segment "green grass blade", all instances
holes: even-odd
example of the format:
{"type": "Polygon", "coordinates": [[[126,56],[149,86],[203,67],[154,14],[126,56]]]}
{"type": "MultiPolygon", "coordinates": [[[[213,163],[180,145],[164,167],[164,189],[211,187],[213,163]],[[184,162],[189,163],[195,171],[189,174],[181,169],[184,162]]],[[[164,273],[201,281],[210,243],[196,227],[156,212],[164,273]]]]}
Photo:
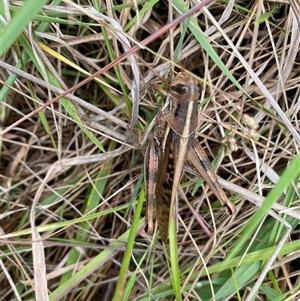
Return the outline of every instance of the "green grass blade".
{"type": "MultiPolygon", "coordinates": [[[[108,248],[104,250],[95,257],[70,278],[51,293],[50,292],[49,299],[51,301],[58,300],[61,298],[74,287],[75,287],[77,283],[83,281],[96,270],[99,271],[100,268],[105,265],[106,262],[117,252],[118,252],[121,247],[125,245],[125,242],[129,239],[130,231],[130,230],[121,235],[116,241],[112,242],[108,248]]],[[[137,226],[141,227],[145,220],[141,220],[137,226]]]]}
{"type": "MultiPolygon", "coordinates": [[[[197,21],[196,20],[193,16],[189,18],[188,27],[196,39],[199,43],[204,49],[211,58],[229,79],[244,93],[247,94],[245,90],[243,88],[231,73],[220,58],[203,33],[200,28],[197,21]]],[[[185,13],[188,9],[188,8],[185,3],[181,0],[173,0],[173,4],[176,8],[181,14],[185,13]]]]}
{"type": "Polygon", "coordinates": [[[269,192],[265,200],[260,208],[256,212],[248,221],[244,228],[243,228],[241,232],[240,239],[236,243],[233,249],[229,254],[228,258],[232,258],[234,256],[239,253],[239,252],[246,243],[249,238],[255,231],[262,220],[266,217],[268,210],[270,210],[273,204],[276,202],[283,192],[296,176],[299,176],[300,168],[300,154],[298,154],[291,163],[285,170],[280,178],[280,179],[273,189],[269,192]]]}
{"type": "Polygon", "coordinates": [[[176,300],[180,301],[182,300],[180,291],[181,291],[180,281],[180,277],[179,276],[180,272],[178,260],[179,256],[178,255],[177,241],[176,228],[176,223],[174,218],[171,218],[169,228],[169,234],[170,252],[170,256],[171,274],[171,278],[176,300]]]}
{"type": "Polygon", "coordinates": [[[130,262],[136,235],[138,228],[141,224],[141,222],[144,223],[144,219],[140,219],[141,214],[145,197],[145,189],[143,185],[137,205],[130,232],[127,243],[126,248],[122,262],[121,269],[120,267],[119,277],[115,288],[114,297],[113,301],[121,301],[123,297],[123,293],[126,281],[127,276],[127,272],[129,267],[130,262]]]}
{"type": "MultiPolygon", "coordinates": [[[[36,13],[46,4],[50,1],[48,0],[42,0],[38,1],[34,0],[26,0],[20,8],[12,17],[12,18],[7,25],[1,24],[1,30],[0,34],[1,38],[0,57],[6,52],[21,34],[28,24],[33,18],[36,13]]],[[[0,6],[2,8],[0,12],[1,15],[4,16],[3,5],[0,6]]]]}

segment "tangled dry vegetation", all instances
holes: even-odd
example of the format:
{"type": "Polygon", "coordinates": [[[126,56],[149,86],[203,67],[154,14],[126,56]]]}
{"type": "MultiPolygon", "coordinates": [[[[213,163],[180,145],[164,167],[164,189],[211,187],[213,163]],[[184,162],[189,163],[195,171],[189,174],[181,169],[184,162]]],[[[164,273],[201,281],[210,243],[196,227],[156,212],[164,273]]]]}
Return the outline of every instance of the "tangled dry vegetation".
{"type": "MultiPolygon", "coordinates": [[[[43,292],[52,300],[177,300],[268,300],[300,300],[299,253],[299,159],[297,155],[299,144],[300,54],[299,50],[300,6],[291,0],[251,1],[211,1],[194,15],[166,33],[160,34],[160,28],[189,8],[179,1],[138,1],[113,3],[109,1],[63,1],[59,4],[44,6],[1,58],[1,182],[1,254],[1,300],[42,300],[43,292]],[[198,76],[203,88],[200,105],[200,125],[197,134],[217,173],[228,196],[237,205],[238,213],[233,217],[227,216],[217,199],[187,167],[181,183],[185,195],[194,209],[194,214],[179,193],[178,204],[178,246],[177,263],[170,261],[169,244],[164,247],[157,232],[151,238],[144,233],[145,202],[142,137],[164,100],[174,73],[185,69],[198,76]],[[50,100],[115,60],[133,46],[154,33],[158,33],[155,40],[101,75],[76,89],[68,96],[49,104],[50,100]],[[205,226],[200,226],[199,215],[205,226]]],[[[1,15],[7,22],[14,21],[7,16],[23,9],[20,1],[3,2],[1,15]]]]}

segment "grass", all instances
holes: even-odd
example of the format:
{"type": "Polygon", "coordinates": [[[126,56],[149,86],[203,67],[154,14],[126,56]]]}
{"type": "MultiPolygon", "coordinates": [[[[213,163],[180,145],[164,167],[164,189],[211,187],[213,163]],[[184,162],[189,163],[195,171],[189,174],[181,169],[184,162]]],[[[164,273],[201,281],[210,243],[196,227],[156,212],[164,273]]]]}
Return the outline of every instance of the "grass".
{"type": "Polygon", "coordinates": [[[161,1],[138,1],[125,4],[107,1],[100,7],[98,2],[78,1],[54,1],[46,7],[47,1],[28,0],[24,2],[0,2],[1,28],[0,62],[1,66],[0,110],[1,140],[0,148],[1,298],[5,300],[277,300],[298,300],[300,295],[299,277],[299,177],[300,173],[298,103],[300,89],[298,23],[294,5],[280,2],[246,2],[236,4],[206,1],[205,7],[165,33],[160,33],[163,26],[189,9],[186,2],[175,0],[172,7],[161,1]],[[197,76],[202,85],[200,126],[197,135],[210,158],[228,195],[239,209],[235,217],[226,216],[220,203],[188,167],[180,185],[193,208],[189,208],[179,193],[178,234],[170,237],[170,244],[163,244],[157,231],[151,237],[144,233],[145,197],[142,137],[165,98],[172,77],[179,69],[187,69],[197,76]],[[134,46],[152,34],[156,34],[151,42],[121,62],[113,63],[134,46]],[[57,101],[52,100],[70,88],[74,91],[57,101]],[[92,80],[92,75],[102,69],[106,71],[92,80]],[[81,80],[87,80],[86,85],[80,85],[81,80]],[[105,70],[112,61],[113,68],[105,70]]]}

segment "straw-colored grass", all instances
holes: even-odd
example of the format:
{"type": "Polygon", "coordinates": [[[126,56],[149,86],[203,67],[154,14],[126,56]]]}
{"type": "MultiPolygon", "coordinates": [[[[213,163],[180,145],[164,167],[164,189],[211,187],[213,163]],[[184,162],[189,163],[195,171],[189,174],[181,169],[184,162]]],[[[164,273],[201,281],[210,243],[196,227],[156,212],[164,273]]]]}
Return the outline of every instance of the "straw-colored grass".
{"type": "Polygon", "coordinates": [[[161,33],[162,27],[188,10],[188,2],[179,1],[136,1],[117,4],[111,1],[51,1],[6,1],[0,2],[0,71],[0,123],[1,129],[0,160],[0,266],[1,300],[285,300],[300,300],[299,184],[300,164],[299,147],[300,51],[300,5],[295,1],[209,1],[195,14],[165,33],[161,33]],[[143,171],[144,150],[151,136],[141,145],[147,128],[164,102],[172,79],[178,70],[188,70],[197,76],[204,89],[199,101],[200,121],[197,136],[212,162],[227,195],[238,207],[236,216],[228,216],[216,198],[187,165],[178,194],[178,209],[177,240],[171,237],[169,244],[163,245],[157,230],[152,237],[144,232],[146,206],[143,171]],[[144,39],[156,33],[153,41],[93,79],[89,76],[107,66],[144,39]],[[54,101],[56,97],[71,88],[72,92],[54,101]],[[84,85],[76,85],[86,78],[91,79],[84,85]]]}

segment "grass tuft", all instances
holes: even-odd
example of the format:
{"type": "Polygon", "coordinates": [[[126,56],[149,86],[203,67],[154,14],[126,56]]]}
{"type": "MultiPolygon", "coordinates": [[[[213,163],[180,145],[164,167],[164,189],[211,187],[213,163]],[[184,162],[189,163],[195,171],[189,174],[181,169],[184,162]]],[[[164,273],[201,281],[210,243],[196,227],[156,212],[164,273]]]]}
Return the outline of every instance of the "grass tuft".
{"type": "Polygon", "coordinates": [[[299,239],[299,188],[300,166],[298,150],[300,144],[298,108],[300,86],[299,55],[299,12],[293,1],[254,2],[202,1],[203,8],[163,35],[162,27],[190,9],[186,1],[174,0],[169,7],[167,2],[142,0],[119,4],[111,1],[27,1],[0,1],[1,44],[0,49],[0,125],[1,129],[0,150],[0,255],[1,299],[6,300],[220,300],[300,300],[299,239]],[[168,94],[170,82],[178,70],[188,70],[196,76],[203,87],[199,108],[199,126],[196,135],[210,158],[228,196],[239,208],[236,216],[228,218],[217,199],[187,165],[181,183],[182,191],[192,207],[187,206],[182,193],[178,193],[178,222],[172,220],[170,242],[164,246],[157,231],[150,237],[144,233],[145,200],[143,154],[150,138],[141,146],[146,130],[168,94]],[[140,49],[118,64],[114,62],[137,44],[140,49]],[[106,68],[111,62],[114,67],[93,79],[92,74],[106,68]],[[50,101],[71,88],[72,92],[56,101],[50,101]],[[155,38],[146,46],[141,42],[150,36],[155,38]],[[82,80],[87,80],[87,84],[80,86],[82,80]]]}

